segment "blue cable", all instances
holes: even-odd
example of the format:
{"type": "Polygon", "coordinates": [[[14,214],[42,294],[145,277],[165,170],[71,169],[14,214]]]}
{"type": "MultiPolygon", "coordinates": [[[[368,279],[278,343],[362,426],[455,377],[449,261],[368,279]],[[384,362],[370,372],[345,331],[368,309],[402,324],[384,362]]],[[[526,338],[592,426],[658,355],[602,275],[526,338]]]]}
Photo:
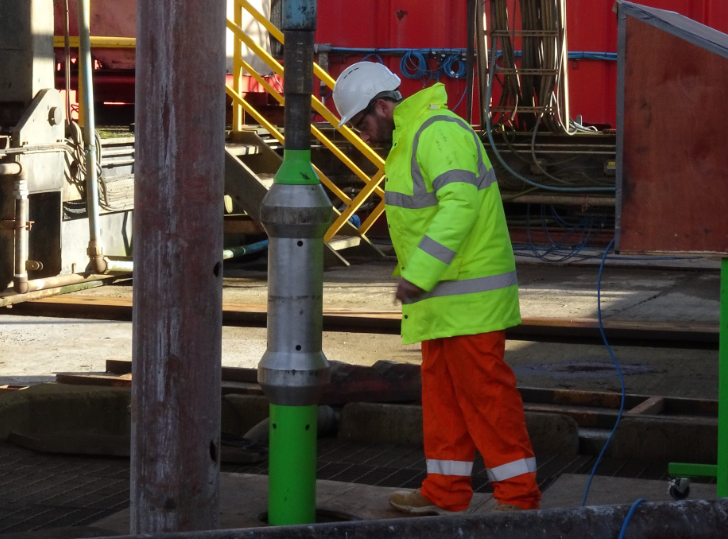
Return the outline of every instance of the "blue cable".
{"type": "Polygon", "coordinates": [[[647,500],[640,498],[633,504],[628,513],[622,526],[618,539],[624,539],[624,538],[628,524],[636,509],[639,504],[647,500]]]}
{"type": "Polygon", "coordinates": [[[426,76],[429,73],[427,61],[423,53],[417,50],[411,50],[404,54],[400,62],[400,70],[405,77],[411,79],[420,79],[426,76]]]}
{"type": "MultiPolygon", "coordinates": [[[[403,54],[415,50],[427,54],[463,55],[467,53],[467,48],[423,48],[419,49],[407,48],[366,48],[340,47],[332,46],[330,52],[344,54],[369,54],[373,53],[394,54],[403,54]]],[[[568,60],[587,60],[610,61],[617,61],[617,53],[609,52],[585,51],[568,51],[568,60]]],[[[518,58],[522,56],[522,51],[517,50],[513,52],[514,57],[518,58]]]]}
{"type": "Polygon", "coordinates": [[[375,57],[378,59],[378,63],[383,64],[384,64],[382,57],[378,54],[374,53],[371,53],[362,58],[362,62],[367,60],[371,57],[375,57]]]}
{"type": "Polygon", "coordinates": [[[586,503],[590,487],[598,466],[617,429],[622,417],[625,401],[625,385],[624,380],[620,366],[608,341],[605,334],[602,316],[601,303],[601,284],[602,276],[608,254],[613,245],[615,240],[613,238],[604,252],[599,270],[597,285],[598,315],[599,328],[602,339],[610,355],[619,376],[621,387],[621,399],[620,408],[617,420],[611,433],[607,441],[604,445],[595,463],[589,478],[583,497],[581,505],[583,507],[586,503]]]}
{"type": "Polygon", "coordinates": [[[461,97],[456,105],[451,109],[450,109],[453,113],[459,107],[462,102],[464,98],[467,93],[467,88],[466,88],[461,96],[461,97]]]}
{"type": "Polygon", "coordinates": [[[451,55],[446,57],[442,64],[441,68],[444,73],[448,76],[456,79],[465,77],[467,73],[466,65],[464,61],[460,57],[455,55],[451,55]],[[453,66],[457,65],[458,69],[454,71],[453,66]]]}

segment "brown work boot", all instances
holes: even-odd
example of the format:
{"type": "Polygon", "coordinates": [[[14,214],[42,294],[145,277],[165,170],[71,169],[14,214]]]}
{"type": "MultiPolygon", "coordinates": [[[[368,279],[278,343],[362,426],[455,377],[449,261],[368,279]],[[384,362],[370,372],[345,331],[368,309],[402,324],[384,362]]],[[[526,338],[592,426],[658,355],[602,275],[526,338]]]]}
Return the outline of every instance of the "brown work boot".
{"type": "Polygon", "coordinates": [[[497,502],[494,511],[503,512],[515,512],[524,511],[524,509],[518,506],[501,502],[497,502]]]}
{"type": "Polygon", "coordinates": [[[420,489],[409,491],[402,490],[393,492],[389,497],[389,502],[391,506],[399,511],[410,514],[429,515],[451,515],[458,512],[449,511],[441,508],[428,500],[421,494],[420,489]]]}

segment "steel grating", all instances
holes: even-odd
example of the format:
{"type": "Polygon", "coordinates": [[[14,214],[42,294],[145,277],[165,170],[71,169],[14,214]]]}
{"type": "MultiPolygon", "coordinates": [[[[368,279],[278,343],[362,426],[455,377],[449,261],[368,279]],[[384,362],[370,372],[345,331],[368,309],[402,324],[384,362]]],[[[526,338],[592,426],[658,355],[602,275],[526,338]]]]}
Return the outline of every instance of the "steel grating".
{"type": "MultiPolygon", "coordinates": [[[[38,454],[7,443],[0,443],[0,534],[73,526],[86,526],[129,506],[129,459],[83,457],[38,454]]],[[[322,479],[387,487],[418,488],[425,476],[425,457],[422,447],[370,444],[327,438],[318,441],[318,478],[322,479]]],[[[595,462],[594,456],[543,456],[538,456],[537,482],[543,491],[563,474],[589,474],[595,462]]],[[[598,475],[667,481],[667,463],[605,458],[599,468],[598,475]]],[[[479,455],[473,467],[473,488],[475,492],[492,493],[482,459],[479,455]]],[[[267,474],[268,466],[266,462],[252,465],[222,464],[222,472],[267,474]]]]}

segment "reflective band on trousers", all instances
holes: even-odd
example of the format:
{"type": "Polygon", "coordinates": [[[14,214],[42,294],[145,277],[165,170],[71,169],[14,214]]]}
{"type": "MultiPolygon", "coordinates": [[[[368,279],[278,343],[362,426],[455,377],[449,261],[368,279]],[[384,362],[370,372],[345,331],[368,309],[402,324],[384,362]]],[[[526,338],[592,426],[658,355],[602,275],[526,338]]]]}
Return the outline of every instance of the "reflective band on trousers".
{"type": "Polygon", "coordinates": [[[490,481],[503,481],[509,479],[528,473],[537,472],[536,458],[529,458],[515,461],[493,468],[486,470],[490,481]]]}
{"type": "Polygon", "coordinates": [[[450,264],[456,255],[455,251],[443,245],[426,235],[425,235],[419,244],[418,248],[445,264],[450,264]]]}
{"type": "Polygon", "coordinates": [[[430,292],[411,300],[404,301],[405,304],[411,304],[428,299],[436,297],[452,296],[489,291],[510,287],[517,284],[517,277],[516,270],[500,274],[491,276],[455,281],[442,281],[435,286],[430,292]]]}
{"type": "Polygon", "coordinates": [[[443,460],[427,459],[427,474],[437,474],[455,476],[470,476],[473,468],[473,462],[465,461],[443,460]]]}

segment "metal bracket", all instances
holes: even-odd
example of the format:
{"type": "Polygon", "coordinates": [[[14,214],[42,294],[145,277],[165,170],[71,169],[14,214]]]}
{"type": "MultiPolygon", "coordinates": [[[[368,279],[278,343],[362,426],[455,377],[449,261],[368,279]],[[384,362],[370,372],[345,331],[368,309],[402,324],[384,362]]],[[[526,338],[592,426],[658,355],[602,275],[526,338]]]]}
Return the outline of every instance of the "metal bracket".
{"type": "MultiPolygon", "coordinates": [[[[0,229],[16,229],[16,220],[12,219],[4,219],[0,221],[0,229]]],[[[32,228],[33,223],[34,225],[34,221],[26,221],[24,228],[29,232],[32,228]]]]}

